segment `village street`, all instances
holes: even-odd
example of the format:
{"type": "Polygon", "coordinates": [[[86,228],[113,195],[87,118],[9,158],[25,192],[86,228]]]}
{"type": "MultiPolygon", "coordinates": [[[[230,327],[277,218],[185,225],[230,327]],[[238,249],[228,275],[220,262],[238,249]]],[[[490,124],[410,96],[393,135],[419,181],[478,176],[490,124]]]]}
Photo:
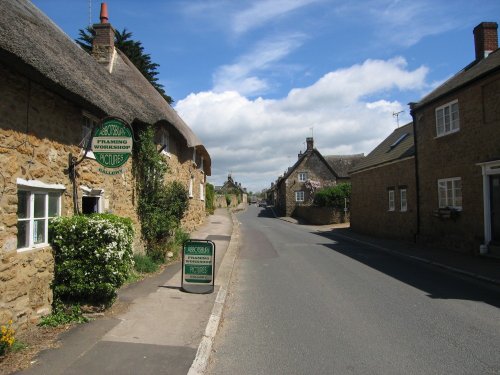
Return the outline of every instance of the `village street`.
{"type": "Polygon", "coordinates": [[[223,320],[216,339],[208,373],[213,374],[499,374],[500,360],[498,353],[498,339],[500,335],[500,299],[496,288],[420,262],[388,254],[373,247],[345,240],[331,231],[317,232],[318,227],[299,225],[276,219],[271,210],[250,206],[246,211],[237,215],[241,231],[240,254],[236,263],[223,320]]]}

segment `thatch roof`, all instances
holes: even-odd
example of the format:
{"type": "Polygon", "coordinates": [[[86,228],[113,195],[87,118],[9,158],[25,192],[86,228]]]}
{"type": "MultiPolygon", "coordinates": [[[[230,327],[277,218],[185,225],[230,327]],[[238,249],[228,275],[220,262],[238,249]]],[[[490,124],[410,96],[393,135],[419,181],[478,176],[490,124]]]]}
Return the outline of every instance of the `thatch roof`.
{"type": "Polygon", "coordinates": [[[204,158],[205,172],[210,176],[211,164],[210,156],[200,140],[174,110],[131,63],[125,55],[119,52],[112,75],[91,56],[83,50],[55,24],[29,1],[19,0],[2,1],[0,16],[0,61],[66,98],[78,104],[84,109],[101,116],[117,116],[131,123],[135,122],[149,124],[165,121],[175,127],[185,139],[188,147],[195,147],[204,158]]]}

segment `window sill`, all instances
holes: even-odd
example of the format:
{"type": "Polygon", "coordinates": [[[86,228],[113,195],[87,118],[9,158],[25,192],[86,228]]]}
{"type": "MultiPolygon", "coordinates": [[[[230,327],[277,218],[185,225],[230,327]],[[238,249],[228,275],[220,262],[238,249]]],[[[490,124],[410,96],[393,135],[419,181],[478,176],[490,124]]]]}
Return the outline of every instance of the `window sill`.
{"type": "Polygon", "coordinates": [[[169,158],[171,158],[171,156],[172,156],[170,152],[163,150],[162,149],[161,154],[169,158]]]}
{"type": "Polygon", "coordinates": [[[438,135],[435,136],[434,139],[438,139],[454,134],[458,133],[460,130],[460,128],[449,132],[448,132],[438,135]]]}
{"type": "Polygon", "coordinates": [[[49,248],[51,244],[47,243],[41,243],[43,244],[38,244],[31,247],[20,248],[16,250],[18,254],[19,253],[26,253],[32,251],[37,251],[45,248],[49,248]]]}

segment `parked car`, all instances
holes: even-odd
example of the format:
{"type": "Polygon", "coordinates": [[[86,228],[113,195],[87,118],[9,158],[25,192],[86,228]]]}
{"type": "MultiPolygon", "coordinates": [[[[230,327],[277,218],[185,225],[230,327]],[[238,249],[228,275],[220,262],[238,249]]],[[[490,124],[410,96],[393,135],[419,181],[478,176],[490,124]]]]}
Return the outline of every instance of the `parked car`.
{"type": "Polygon", "coordinates": [[[264,201],[260,201],[258,205],[260,207],[267,207],[267,203],[264,201]]]}

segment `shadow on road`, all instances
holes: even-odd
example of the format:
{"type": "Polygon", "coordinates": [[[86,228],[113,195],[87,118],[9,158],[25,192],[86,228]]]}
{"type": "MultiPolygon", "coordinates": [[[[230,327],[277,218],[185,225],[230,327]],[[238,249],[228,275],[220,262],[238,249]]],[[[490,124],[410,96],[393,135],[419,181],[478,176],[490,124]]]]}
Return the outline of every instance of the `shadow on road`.
{"type": "MultiPolygon", "coordinates": [[[[496,307],[500,307],[500,288],[475,280],[463,277],[443,269],[392,253],[388,253],[382,250],[337,236],[334,231],[311,233],[332,239],[336,243],[322,245],[336,252],[351,258],[389,276],[423,291],[431,298],[438,299],[451,299],[480,301],[496,307]]],[[[340,229],[338,233],[344,231],[340,229]]]]}

